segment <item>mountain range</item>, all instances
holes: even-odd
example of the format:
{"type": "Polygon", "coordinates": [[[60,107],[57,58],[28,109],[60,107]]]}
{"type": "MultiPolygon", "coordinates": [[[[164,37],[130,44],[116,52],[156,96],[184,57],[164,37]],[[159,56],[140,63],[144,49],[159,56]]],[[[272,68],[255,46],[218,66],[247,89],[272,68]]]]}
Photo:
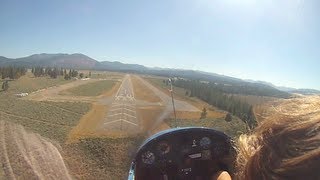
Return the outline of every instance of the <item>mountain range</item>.
{"type": "Polygon", "coordinates": [[[231,86],[242,89],[244,88],[248,90],[253,88],[257,91],[261,91],[263,89],[264,95],[266,90],[272,94],[269,95],[273,96],[288,97],[289,93],[310,94],[320,94],[320,91],[311,89],[298,89],[283,87],[278,87],[268,82],[260,81],[244,80],[232,77],[221,75],[214,73],[210,73],[201,71],[187,70],[176,69],[162,68],[152,68],[146,67],[142,65],[136,64],[127,64],[116,61],[112,62],[108,61],[98,61],[83,54],[61,54],[63,53],[55,54],[50,54],[42,53],[20,58],[7,58],[0,55],[0,66],[18,66],[33,67],[37,66],[50,67],[57,67],[79,69],[99,70],[118,71],[134,73],[140,73],[164,76],[171,77],[179,77],[194,80],[198,80],[212,82],[216,84],[231,86]]]}

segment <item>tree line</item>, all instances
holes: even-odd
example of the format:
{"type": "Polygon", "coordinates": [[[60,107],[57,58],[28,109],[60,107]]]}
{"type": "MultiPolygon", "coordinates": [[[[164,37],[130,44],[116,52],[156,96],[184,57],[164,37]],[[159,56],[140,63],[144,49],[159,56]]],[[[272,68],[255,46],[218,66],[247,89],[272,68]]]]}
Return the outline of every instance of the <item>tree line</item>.
{"type": "MultiPolygon", "coordinates": [[[[71,79],[73,77],[77,77],[79,73],[75,70],[70,68],[68,72],[67,69],[59,68],[61,69],[54,67],[56,68],[46,67],[42,67],[38,66],[40,67],[33,67],[31,70],[31,71],[34,75],[36,77],[46,76],[50,76],[52,78],[57,78],[60,74],[60,76],[64,76],[64,79],[67,80],[71,79]]],[[[80,76],[82,79],[81,74],[83,73],[80,73],[80,76]]]]}
{"type": "Polygon", "coordinates": [[[10,67],[0,67],[0,74],[2,79],[7,79],[5,78],[13,79],[17,79],[26,74],[27,70],[26,68],[22,67],[8,66],[10,67]]]}
{"type": "MultiPolygon", "coordinates": [[[[26,74],[27,70],[27,69],[23,67],[9,66],[7,67],[0,67],[0,73],[1,79],[7,79],[5,78],[13,79],[17,79],[26,74]]],[[[3,81],[3,82],[1,87],[2,91],[7,91],[9,87],[9,85],[8,80],[3,81]]]]}
{"type": "MultiPolygon", "coordinates": [[[[85,77],[83,73],[79,73],[77,70],[71,69],[58,68],[46,67],[36,66],[38,67],[33,67],[32,66],[31,71],[35,77],[48,76],[52,78],[56,78],[59,76],[64,76],[64,79],[67,80],[71,79],[71,78],[79,76],[81,78],[85,77]]],[[[16,66],[9,66],[5,67],[0,67],[0,75],[2,79],[4,79],[8,78],[7,80],[3,81],[1,86],[1,90],[6,91],[9,87],[8,79],[14,80],[14,79],[18,79],[22,76],[26,74],[27,70],[27,68],[26,67],[16,66]]],[[[91,76],[91,72],[89,72],[89,76],[91,76]]]]}
{"type": "Polygon", "coordinates": [[[211,105],[215,106],[221,109],[229,112],[238,117],[246,123],[251,128],[252,128],[257,125],[256,124],[256,120],[253,111],[253,107],[249,104],[233,97],[233,95],[228,94],[222,91],[218,88],[214,86],[213,86],[209,83],[205,83],[195,80],[189,80],[179,79],[172,82],[174,86],[183,88],[191,92],[185,93],[191,97],[196,97],[206,102],[211,105]]]}

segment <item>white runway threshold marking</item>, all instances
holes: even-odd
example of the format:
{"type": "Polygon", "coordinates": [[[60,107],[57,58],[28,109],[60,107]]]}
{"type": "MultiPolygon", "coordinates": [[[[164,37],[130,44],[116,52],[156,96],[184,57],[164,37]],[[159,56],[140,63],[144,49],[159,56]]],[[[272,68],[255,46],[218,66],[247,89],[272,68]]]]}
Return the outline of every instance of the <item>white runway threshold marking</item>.
{"type": "Polygon", "coordinates": [[[109,111],[108,112],[104,122],[103,127],[106,130],[118,130],[123,131],[134,132],[139,131],[139,121],[137,117],[136,108],[136,104],[133,91],[130,75],[126,75],[123,79],[122,83],[116,95],[109,111]]]}

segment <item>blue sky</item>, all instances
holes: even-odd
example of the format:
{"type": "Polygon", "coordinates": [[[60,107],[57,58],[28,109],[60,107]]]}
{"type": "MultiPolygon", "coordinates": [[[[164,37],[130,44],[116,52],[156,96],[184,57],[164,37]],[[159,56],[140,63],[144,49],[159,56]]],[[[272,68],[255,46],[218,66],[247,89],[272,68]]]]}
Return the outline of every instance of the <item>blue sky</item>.
{"type": "Polygon", "coordinates": [[[13,58],[25,56],[37,53],[83,53],[97,60],[119,61],[129,63],[136,63],[151,66],[200,70],[232,76],[245,79],[262,80],[283,86],[320,89],[320,1],[314,0],[188,0],[130,1],[116,0],[112,1],[104,0],[97,1],[91,0],[31,0],[27,1],[9,0],[0,0],[0,55],[13,58]]]}

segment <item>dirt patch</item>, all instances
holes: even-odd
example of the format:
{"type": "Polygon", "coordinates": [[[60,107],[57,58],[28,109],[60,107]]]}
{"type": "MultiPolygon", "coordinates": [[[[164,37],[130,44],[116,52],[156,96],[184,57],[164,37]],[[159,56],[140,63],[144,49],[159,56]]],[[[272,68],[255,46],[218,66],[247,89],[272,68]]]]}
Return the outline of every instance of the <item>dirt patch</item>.
{"type": "Polygon", "coordinates": [[[133,88],[135,96],[135,98],[141,100],[149,102],[159,102],[162,100],[157,96],[155,95],[153,91],[146,87],[140,80],[135,77],[132,77],[131,80],[132,80],[133,88]]]}

